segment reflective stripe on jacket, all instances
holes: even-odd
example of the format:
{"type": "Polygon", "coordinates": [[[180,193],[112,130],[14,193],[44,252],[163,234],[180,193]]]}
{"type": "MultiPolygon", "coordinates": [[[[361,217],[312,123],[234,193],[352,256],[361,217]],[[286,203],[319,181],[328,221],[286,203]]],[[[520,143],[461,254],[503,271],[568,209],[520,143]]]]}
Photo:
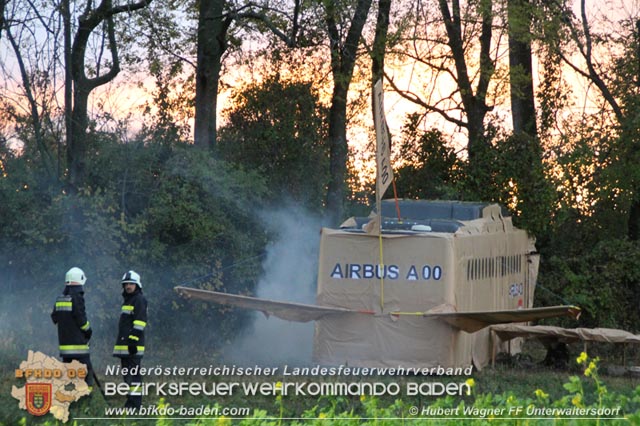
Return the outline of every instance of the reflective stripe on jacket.
{"type": "Polygon", "coordinates": [[[145,330],[147,323],[147,302],[140,288],[136,286],[136,291],[130,295],[123,291],[124,301],[121,310],[118,329],[118,336],[113,351],[113,356],[120,357],[130,357],[128,356],[141,357],[144,355],[145,346],[145,330]],[[138,352],[134,355],[130,355],[128,350],[129,346],[136,346],[138,352]]]}
{"type": "Polygon", "coordinates": [[[87,331],[91,328],[85,312],[84,290],[82,286],[67,285],[62,295],[57,298],[51,315],[53,322],[57,324],[58,330],[59,351],[61,357],[73,357],[89,354],[89,349],[88,340],[85,335],[87,331]]]}

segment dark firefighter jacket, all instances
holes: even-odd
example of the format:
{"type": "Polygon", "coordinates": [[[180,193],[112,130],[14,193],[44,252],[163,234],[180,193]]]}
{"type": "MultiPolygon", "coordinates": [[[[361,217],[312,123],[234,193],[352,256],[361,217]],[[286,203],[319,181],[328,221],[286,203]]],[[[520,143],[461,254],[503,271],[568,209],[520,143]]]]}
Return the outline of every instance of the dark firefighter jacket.
{"type": "Polygon", "coordinates": [[[145,341],[144,332],[147,322],[147,302],[140,288],[137,286],[135,292],[128,294],[123,291],[124,302],[121,308],[121,313],[119,321],[119,325],[118,336],[114,347],[113,356],[122,358],[127,357],[142,357],[144,354],[144,349],[145,341]],[[136,354],[131,354],[129,346],[136,346],[136,354]]]}
{"type": "Polygon", "coordinates": [[[58,327],[59,352],[61,357],[70,358],[80,356],[85,356],[89,354],[89,347],[88,343],[91,331],[90,324],[87,318],[85,310],[84,291],[82,286],[78,285],[66,285],[63,294],[57,298],[51,316],[52,320],[58,327]]]}

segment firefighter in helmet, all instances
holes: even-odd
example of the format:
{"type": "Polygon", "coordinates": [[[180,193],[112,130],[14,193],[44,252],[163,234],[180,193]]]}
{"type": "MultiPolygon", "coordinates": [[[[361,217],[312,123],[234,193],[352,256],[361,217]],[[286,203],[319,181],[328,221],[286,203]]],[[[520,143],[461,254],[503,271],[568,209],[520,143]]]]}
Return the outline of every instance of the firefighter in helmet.
{"type": "Polygon", "coordinates": [[[147,302],[142,292],[142,285],[139,274],[132,270],[125,273],[121,280],[123,291],[122,295],[124,299],[119,320],[118,335],[114,348],[113,356],[120,358],[123,369],[124,380],[129,386],[129,391],[125,407],[140,407],[142,399],[142,380],[139,370],[145,347],[145,338],[144,333],[147,323],[147,302]]]}
{"type": "Polygon", "coordinates": [[[58,329],[59,352],[64,364],[76,360],[86,365],[87,369],[86,383],[91,387],[93,383],[93,371],[90,359],[89,344],[92,334],[92,330],[85,311],[84,288],[86,277],[82,269],[74,267],[67,271],[65,278],[65,287],[62,295],[57,297],[51,316],[52,320],[58,329]]]}

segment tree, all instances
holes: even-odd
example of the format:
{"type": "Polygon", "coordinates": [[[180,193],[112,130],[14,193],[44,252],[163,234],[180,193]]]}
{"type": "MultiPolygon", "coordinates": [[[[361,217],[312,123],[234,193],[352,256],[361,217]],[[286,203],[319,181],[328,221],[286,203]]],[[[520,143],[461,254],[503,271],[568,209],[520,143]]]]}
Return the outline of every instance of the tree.
{"type": "Polygon", "coordinates": [[[640,129],[640,120],[637,113],[640,96],[640,86],[638,82],[638,63],[640,56],[638,48],[638,41],[640,30],[634,17],[627,21],[625,31],[617,39],[605,33],[597,33],[590,22],[585,0],[580,0],[580,17],[575,16],[571,8],[563,4],[561,11],[564,25],[570,36],[571,47],[557,48],[559,57],[578,75],[597,88],[604,105],[598,112],[606,126],[610,126],[616,137],[612,144],[607,144],[609,138],[605,136],[603,145],[593,148],[597,155],[594,161],[595,167],[592,176],[598,203],[594,203],[594,210],[602,212],[607,216],[616,211],[625,215],[627,237],[636,240],[640,237],[638,232],[640,221],[640,176],[637,172],[640,164],[640,140],[637,136],[640,129]],[[572,48],[580,54],[581,62],[576,61],[567,52],[572,48]],[[611,53],[604,61],[598,53],[601,48],[611,53]],[[615,53],[618,47],[621,55],[615,53]]]}
{"type": "Polygon", "coordinates": [[[198,16],[196,82],[194,132],[195,146],[202,148],[215,148],[217,133],[217,99],[223,56],[228,48],[230,36],[229,32],[232,24],[243,20],[256,22],[263,25],[268,30],[288,46],[296,45],[300,28],[299,24],[302,0],[294,0],[293,15],[289,15],[287,6],[280,10],[269,4],[248,3],[244,5],[235,6],[224,0],[202,0],[199,4],[198,16]],[[291,22],[289,31],[279,28],[287,26],[287,22],[291,22]]]}
{"type": "Polygon", "coordinates": [[[492,30],[497,26],[494,22],[493,0],[483,0],[463,4],[458,0],[438,0],[431,10],[423,5],[407,12],[407,18],[416,25],[401,26],[394,38],[399,39],[392,51],[393,55],[403,60],[407,60],[425,69],[424,77],[418,81],[419,90],[404,89],[398,80],[387,74],[387,79],[393,89],[403,97],[420,107],[428,114],[435,113],[448,122],[467,130],[467,150],[470,175],[479,187],[487,184],[488,174],[483,172],[485,165],[481,163],[489,146],[485,123],[486,116],[494,107],[488,104],[490,85],[495,72],[498,52],[491,42],[499,38],[492,30]]]}
{"type": "Polygon", "coordinates": [[[372,85],[373,85],[384,76],[384,70],[387,39],[390,21],[390,15],[392,0],[379,0],[376,22],[374,42],[371,49],[372,69],[372,85]]]}
{"type": "Polygon", "coordinates": [[[545,227],[551,207],[551,191],[545,180],[541,145],[536,122],[537,118],[533,80],[532,51],[533,5],[530,0],[507,0],[507,22],[509,41],[509,74],[511,109],[513,133],[505,142],[505,149],[498,148],[507,154],[511,154],[510,163],[528,164],[527,166],[511,168],[511,174],[508,178],[514,188],[514,193],[511,198],[513,210],[518,213],[520,225],[535,233],[541,233],[545,227]]]}
{"type": "Polygon", "coordinates": [[[0,31],[6,35],[0,48],[6,55],[6,61],[0,61],[0,67],[3,75],[0,102],[4,117],[13,125],[6,127],[15,129],[15,134],[9,138],[22,142],[22,154],[27,156],[42,169],[43,177],[52,180],[61,176],[64,130],[60,125],[60,118],[58,93],[62,91],[62,86],[58,80],[62,50],[60,35],[62,31],[59,10],[44,4],[18,0],[10,3],[4,2],[3,26],[0,31]]]}
{"type": "Polygon", "coordinates": [[[397,184],[398,197],[414,199],[440,199],[455,198],[456,175],[459,171],[461,164],[453,148],[447,145],[444,135],[439,130],[432,130],[425,132],[419,131],[420,115],[412,114],[403,129],[403,139],[399,150],[401,158],[407,162],[397,169],[395,173],[397,184]]]}
{"type": "MultiPolygon", "coordinates": [[[[195,144],[200,147],[213,147],[216,142],[216,133],[215,119],[217,87],[219,80],[220,61],[229,40],[228,32],[233,22],[248,21],[260,26],[290,47],[309,47],[317,37],[312,35],[302,36],[303,29],[314,34],[314,28],[303,28],[301,24],[306,13],[315,13],[313,3],[304,8],[302,2],[295,0],[292,15],[286,13],[284,7],[280,10],[276,7],[251,3],[233,8],[219,0],[201,4],[198,33],[199,41],[198,51],[202,53],[198,61],[196,96],[195,144]]],[[[330,180],[327,191],[326,209],[335,222],[342,216],[345,191],[347,152],[346,126],[347,122],[347,97],[356,61],[359,43],[371,4],[371,0],[360,0],[351,8],[332,0],[322,2],[324,23],[328,34],[333,87],[329,117],[328,135],[330,180]]]]}
{"type": "Polygon", "coordinates": [[[537,135],[535,101],[533,82],[531,36],[532,16],[532,6],[529,0],[507,0],[509,43],[509,59],[511,98],[511,111],[514,134],[527,134],[532,142],[537,140],[537,135]]]}
{"type": "Polygon", "coordinates": [[[328,186],[326,207],[328,215],[332,223],[337,223],[342,217],[345,198],[345,185],[347,174],[347,163],[348,145],[346,133],[347,119],[347,97],[354,71],[359,43],[371,4],[371,0],[358,0],[352,13],[347,17],[340,19],[345,15],[335,0],[327,0],[323,2],[326,28],[328,32],[333,86],[329,116],[328,143],[330,152],[329,167],[330,180],[328,186]],[[347,22],[350,22],[346,31],[342,31],[347,22]],[[343,38],[340,34],[347,34],[343,38]]]}
{"type": "MultiPolygon", "coordinates": [[[[634,84],[635,82],[635,90],[631,91],[635,96],[630,100],[629,111],[636,111],[640,103],[640,73],[640,19],[635,19],[634,43],[632,44],[633,54],[630,55],[635,65],[634,69],[635,73],[634,84]]],[[[640,182],[636,181],[634,198],[631,203],[628,219],[628,235],[631,240],[636,241],[640,241],[640,182]]],[[[633,162],[631,166],[635,168],[640,161],[640,141],[636,140],[631,145],[631,155],[627,157],[633,162]]],[[[634,123],[636,128],[629,129],[632,137],[637,135],[638,119],[638,113],[636,112],[631,121],[634,123]]]]}
{"type": "MultiPolygon", "coordinates": [[[[120,62],[116,43],[115,16],[124,12],[129,13],[146,6],[147,2],[125,4],[113,7],[111,0],[106,0],[93,10],[93,2],[74,4],[66,0],[62,0],[57,4],[27,1],[13,1],[3,15],[3,30],[7,35],[7,41],[14,54],[13,59],[1,64],[5,73],[5,93],[1,100],[8,112],[20,121],[25,114],[21,112],[26,104],[31,135],[23,140],[27,153],[31,150],[31,144],[35,146],[49,176],[60,178],[65,167],[62,160],[65,140],[69,187],[74,188],[82,186],[84,177],[84,165],[87,153],[88,103],[89,96],[94,89],[113,80],[120,70],[120,62]],[[60,106],[59,95],[64,89],[64,107],[60,106]],[[17,63],[18,73],[11,69],[13,63],[17,63]],[[21,88],[22,93],[16,94],[15,87],[21,88]],[[57,160],[52,154],[57,149],[57,160]],[[107,49],[112,55],[105,54],[107,49]]],[[[10,5],[6,1],[2,7],[10,5]]]]}
{"type": "Polygon", "coordinates": [[[36,98],[37,96],[36,92],[37,88],[34,88],[32,82],[33,77],[29,72],[20,48],[19,43],[14,36],[10,28],[6,29],[7,38],[13,50],[20,73],[24,94],[27,99],[30,120],[33,130],[33,136],[35,140],[37,148],[43,163],[44,169],[49,175],[53,175],[53,163],[49,148],[46,146],[40,108],[42,103],[39,104],[36,98]]]}
{"type": "Polygon", "coordinates": [[[5,7],[7,3],[8,0],[0,0],[0,37],[1,39],[3,28],[4,30],[4,24],[5,16],[4,18],[5,7]]]}
{"type": "Polygon", "coordinates": [[[194,142],[197,147],[213,148],[216,142],[217,112],[217,100],[219,81],[223,55],[227,48],[227,33],[232,22],[231,15],[224,15],[225,0],[200,0],[199,7],[197,42],[197,57],[194,130],[194,142]]]}
{"type": "Polygon", "coordinates": [[[269,198],[272,202],[280,203],[289,199],[319,211],[323,204],[328,176],[328,153],[326,147],[326,109],[321,107],[318,96],[309,82],[284,82],[277,73],[260,82],[249,85],[234,95],[231,107],[224,111],[228,124],[220,129],[220,140],[216,149],[221,158],[241,166],[245,169],[259,171],[264,177],[271,194],[269,198]]]}
{"type": "Polygon", "coordinates": [[[78,19],[78,24],[69,55],[70,62],[66,64],[67,69],[71,69],[71,77],[73,84],[73,108],[66,107],[71,110],[70,133],[67,134],[67,154],[69,173],[69,182],[72,187],[79,187],[84,183],[86,158],[88,145],[87,134],[88,124],[88,99],[93,90],[114,80],[120,71],[120,63],[116,38],[114,16],[123,13],[130,13],[146,7],[152,0],[146,0],[114,7],[112,0],[102,0],[96,9],[92,8],[92,2],[88,1],[82,14],[78,19]],[[102,46],[109,49],[112,58],[103,64],[99,62],[96,68],[87,74],[87,66],[86,62],[87,46],[93,33],[101,25],[106,25],[106,33],[102,39],[102,46]],[[105,73],[101,72],[101,64],[109,68],[105,73]]]}
{"type": "Polygon", "coordinates": [[[440,9],[448,37],[447,43],[451,50],[456,72],[456,76],[459,92],[467,119],[465,126],[468,131],[468,156],[473,170],[473,162],[483,150],[485,144],[484,131],[484,121],[486,113],[491,109],[486,103],[486,98],[490,80],[495,70],[495,62],[490,55],[491,51],[493,19],[492,0],[480,0],[478,4],[478,11],[481,22],[479,56],[479,65],[477,83],[474,91],[471,79],[469,75],[461,22],[461,10],[459,0],[452,0],[452,7],[450,11],[447,0],[439,0],[440,9]]]}

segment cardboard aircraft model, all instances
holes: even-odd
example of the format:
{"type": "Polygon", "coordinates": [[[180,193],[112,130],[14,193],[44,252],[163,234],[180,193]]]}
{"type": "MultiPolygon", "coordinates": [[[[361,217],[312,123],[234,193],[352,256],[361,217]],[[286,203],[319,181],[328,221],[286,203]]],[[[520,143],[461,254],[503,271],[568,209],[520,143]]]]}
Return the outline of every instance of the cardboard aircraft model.
{"type": "MultiPolygon", "coordinates": [[[[533,241],[525,231],[514,227],[511,220],[497,204],[438,201],[402,200],[398,205],[402,219],[394,218],[395,202],[391,200],[381,202],[381,214],[375,217],[382,222],[371,231],[372,217],[348,219],[339,229],[323,228],[321,234],[316,305],[282,302],[184,287],[174,288],[181,296],[261,311],[289,321],[316,321],[313,356],[315,362],[328,365],[345,364],[372,367],[464,367],[472,363],[480,368],[488,363],[495,345],[487,325],[518,322],[519,323],[560,316],[578,317],[580,309],[574,306],[532,307],[539,261],[533,241]]],[[[520,348],[512,343],[510,349],[515,353],[520,348]]]]}

